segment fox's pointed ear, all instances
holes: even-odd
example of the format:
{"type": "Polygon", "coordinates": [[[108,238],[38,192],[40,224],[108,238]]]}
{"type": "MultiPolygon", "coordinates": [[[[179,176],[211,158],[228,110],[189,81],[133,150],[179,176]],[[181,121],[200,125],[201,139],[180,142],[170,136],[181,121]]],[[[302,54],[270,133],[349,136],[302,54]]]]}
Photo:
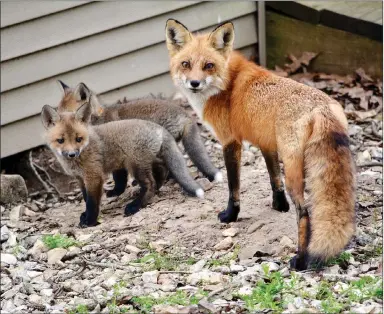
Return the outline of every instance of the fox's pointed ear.
{"type": "Polygon", "coordinates": [[[90,103],[88,102],[87,102],[81,106],[76,112],[75,115],[75,119],[84,123],[87,124],[90,122],[91,118],[92,111],[92,107],[90,103]]]}
{"type": "Polygon", "coordinates": [[[54,126],[55,126],[56,122],[60,120],[60,116],[58,112],[52,107],[48,105],[45,105],[42,109],[41,116],[42,122],[45,128],[48,129],[54,126]]]}
{"type": "Polygon", "coordinates": [[[214,29],[209,36],[209,39],[212,46],[217,50],[227,57],[230,52],[231,52],[233,48],[234,38],[234,27],[232,23],[233,22],[226,22],[222,24],[221,24],[214,29]]]}
{"type": "Polygon", "coordinates": [[[63,91],[65,95],[69,93],[71,90],[71,88],[62,81],[61,80],[57,80],[57,82],[63,91]]]}
{"type": "Polygon", "coordinates": [[[76,87],[74,93],[75,96],[77,101],[85,101],[89,100],[91,93],[90,89],[83,83],[81,81],[76,87]]]}
{"type": "Polygon", "coordinates": [[[175,54],[188,42],[192,39],[192,35],[187,28],[183,24],[178,21],[174,19],[168,19],[166,23],[166,41],[167,47],[171,56],[175,54]]]}

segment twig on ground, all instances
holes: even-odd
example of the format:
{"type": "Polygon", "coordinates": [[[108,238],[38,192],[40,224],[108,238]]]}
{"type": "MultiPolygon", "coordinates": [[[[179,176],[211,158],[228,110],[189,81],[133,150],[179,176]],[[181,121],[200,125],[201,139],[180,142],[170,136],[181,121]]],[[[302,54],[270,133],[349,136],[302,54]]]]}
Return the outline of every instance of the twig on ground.
{"type": "Polygon", "coordinates": [[[217,289],[209,293],[206,298],[208,299],[206,300],[208,300],[215,295],[219,294],[229,289],[231,287],[223,287],[218,289],[217,289]]]}
{"type": "Polygon", "coordinates": [[[81,265],[84,263],[91,266],[101,267],[108,268],[126,270],[130,271],[130,268],[120,265],[116,264],[102,263],[98,262],[94,262],[83,259],[82,261],[76,262],[71,262],[66,264],[70,264],[81,265]]]}
{"type": "Polygon", "coordinates": [[[159,271],[159,274],[192,274],[192,272],[190,271],[159,271]]]}
{"type": "Polygon", "coordinates": [[[80,275],[86,268],[86,263],[83,259],[80,269],[78,271],[70,273],[71,274],[61,276],[57,278],[56,277],[56,282],[59,281],[64,281],[76,276],[80,275]]]}
{"type": "Polygon", "coordinates": [[[365,162],[367,163],[363,163],[356,166],[361,167],[366,167],[381,166],[382,168],[383,164],[379,162],[365,162]]]}
{"type": "Polygon", "coordinates": [[[33,162],[33,166],[37,168],[45,174],[47,178],[47,182],[56,192],[60,197],[61,195],[61,194],[55,185],[51,182],[51,178],[47,171],[43,168],[37,164],[32,161],[33,162]]]}
{"type": "Polygon", "coordinates": [[[32,149],[29,153],[29,160],[30,166],[33,171],[35,175],[42,184],[44,188],[47,192],[50,192],[51,190],[48,185],[41,177],[38,173],[32,159],[32,149]]]}

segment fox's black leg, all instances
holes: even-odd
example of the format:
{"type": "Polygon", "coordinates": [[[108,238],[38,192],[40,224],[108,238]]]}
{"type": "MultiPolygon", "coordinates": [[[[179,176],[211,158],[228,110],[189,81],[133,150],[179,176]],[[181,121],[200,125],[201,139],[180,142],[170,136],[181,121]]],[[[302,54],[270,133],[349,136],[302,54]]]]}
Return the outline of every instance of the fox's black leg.
{"type": "Polygon", "coordinates": [[[227,209],[224,211],[220,212],[218,216],[221,222],[226,223],[233,222],[237,220],[238,215],[240,211],[240,171],[241,151],[242,147],[241,143],[234,141],[229,144],[225,145],[223,149],[224,156],[227,173],[229,192],[229,197],[227,209]]]}
{"type": "Polygon", "coordinates": [[[281,176],[281,171],[278,160],[278,156],[277,152],[270,152],[262,151],[262,153],[266,163],[270,179],[270,181],[273,193],[273,200],[272,207],[276,210],[282,212],[287,212],[289,209],[289,204],[285,196],[284,187],[281,176]]]}
{"type": "Polygon", "coordinates": [[[152,168],[153,170],[153,176],[155,180],[157,190],[159,190],[163,185],[166,180],[167,176],[169,172],[165,165],[158,163],[154,163],[152,168]]]}
{"type": "Polygon", "coordinates": [[[81,214],[80,218],[80,222],[79,226],[83,228],[88,227],[94,226],[98,224],[97,220],[99,213],[100,201],[102,193],[102,182],[103,184],[102,178],[96,177],[91,177],[89,178],[85,178],[85,184],[86,206],[86,211],[81,214]]]}
{"type": "Polygon", "coordinates": [[[129,216],[134,214],[138,212],[142,208],[146,207],[150,199],[154,196],[155,192],[156,184],[152,172],[152,167],[148,167],[151,169],[147,169],[139,168],[141,169],[136,169],[134,175],[140,186],[140,192],[138,196],[135,200],[125,206],[125,216],[129,216]]]}
{"type": "Polygon", "coordinates": [[[125,169],[121,169],[117,170],[112,173],[115,184],[114,188],[113,189],[106,192],[106,196],[108,197],[112,197],[121,195],[125,190],[127,185],[128,177],[128,171],[125,169]]]}

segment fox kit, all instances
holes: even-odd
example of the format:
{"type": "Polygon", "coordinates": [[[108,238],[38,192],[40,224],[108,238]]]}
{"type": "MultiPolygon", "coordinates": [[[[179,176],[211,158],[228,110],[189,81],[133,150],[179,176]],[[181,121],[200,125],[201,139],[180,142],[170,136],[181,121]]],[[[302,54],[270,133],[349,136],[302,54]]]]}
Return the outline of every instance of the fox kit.
{"type": "Polygon", "coordinates": [[[291,262],[291,266],[301,270],[307,268],[309,261],[324,260],[335,255],[344,248],[354,233],[355,201],[355,171],[347,134],[347,121],[340,104],[319,90],[296,82],[290,79],[277,76],[249,61],[239,53],[233,51],[234,33],[233,23],[228,22],[221,24],[209,34],[192,35],[182,23],[170,18],[166,24],[166,42],[170,57],[170,72],[175,85],[181,89],[192,106],[213,129],[222,144],[228,179],[229,193],[228,207],[218,215],[222,223],[236,221],[240,210],[240,170],[241,144],[245,139],[261,149],[268,169],[273,195],[273,208],[286,213],[289,209],[284,190],[278,159],[280,157],[284,165],[286,187],[295,205],[298,221],[298,254],[291,262]],[[304,181],[310,191],[308,200],[304,202],[304,181]]]}
{"type": "Polygon", "coordinates": [[[135,214],[140,208],[145,207],[153,196],[156,188],[160,188],[165,179],[168,168],[178,183],[190,194],[202,198],[204,193],[201,187],[191,178],[182,155],[173,137],[162,127],[152,122],[136,119],[112,122],[97,126],[89,125],[92,111],[90,104],[86,103],[75,112],[68,112],[60,113],[48,105],[44,106],[42,110],[42,122],[46,129],[46,140],[48,145],[55,154],[65,170],[78,179],[86,202],[86,211],[80,216],[80,226],[95,226],[97,222],[104,178],[108,173],[121,169],[126,169],[133,175],[140,185],[141,189],[138,197],[126,206],[125,215],[135,214]]]}
{"type": "MultiPolygon", "coordinates": [[[[101,106],[96,95],[83,83],[78,84],[77,88],[71,88],[61,81],[59,82],[64,92],[63,97],[59,104],[58,109],[59,112],[68,111],[74,111],[80,107],[85,102],[89,101],[93,111],[92,120],[92,124],[100,124],[112,121],[128,119],[140,119],[154,122],[165,128],[174,138],[177,142],[182,141],[185,150],[199,170],[211,181],[222,181],[222,173],[212,165],[199,134],[199,130],[196,124],[181,107],[171,103],[169,100],[148,98],[129,100],[109,106],[101,106]]],[[[127,184],[127,172],[124,168],[113,172],[115,184],[114,189],[106,192],[108,197],[120,195],[124,192],[127,184]]]]}

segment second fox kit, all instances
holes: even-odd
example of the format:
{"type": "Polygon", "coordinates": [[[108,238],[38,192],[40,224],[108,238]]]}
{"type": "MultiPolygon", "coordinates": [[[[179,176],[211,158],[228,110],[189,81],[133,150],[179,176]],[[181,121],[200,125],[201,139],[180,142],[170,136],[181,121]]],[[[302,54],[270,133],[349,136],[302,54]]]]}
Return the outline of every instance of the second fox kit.
{"type": "MultiPolygon", "coordinates": [[[[78,84],[77,88],[71,88],[59,80],[64,92],[64,95],[58,106],[58,112],[70,111],[74,111],[80,107],[85,102],[89,101],[92,107],[93,112],[92,119],[92,124],[96,125],[112,121],[128,119],[140,119],[154,122],[165,128],[174,138],[177,142],[181,141],[188,155],[200,171],[211,181],[222,181],[222,175],[220,171],[212,165],[203,143],[200,137],[198,126],[196,124],[181,107],[170,103],[168,100],[147,98],[131,100],[126,101],[109,106],[101,106],[95,94],[83,83],[78,84]]],[[[115,184],[115,188],[107,192],[107,196],[116,196],[122,194],[126,188],[127,180],[127,173],[125,169],[119,169],[113,173],[115,184]]]]}
{"type": "Polygon", "coordinates": [[[289,207],[286,199],[278,159],[278,155],[283,160],[287,189],[296,207],[298,222],[298,255],[291,261],[291,265],[299,269],[306,269],[309,260],[324,260],[337,254],[345,247],[354,233],[355,201],[355,176],[353,158],[348,146],[347,122],[341,106],[337,102],[321,91],[286,78],[279,77],[249,61],[239,53],[233,51],[234,33],[233,23],[228,22],[220,25],[210,33],[194,35],[181,22],[171,19],[166,23],[166,41],[170,57],[170,71],[174,82],[186,96],[194,109],[212,128],[222,144],[228,179],[229,197],[227,209],[218,215],[222,222],[236,221],[240,210],[240,172],[241,142],[246,140],[261,148],[269,173],[273,195],[273,208],[280,211],[288,211],[289,207]],[[308,200],[304,202],[304,186],[305,182],[310,191],[308,200]]]}
{"type": "Polygon", "coordinates": [[[119,169],[126,169],[135,177],[141,188],[139,196],[125,207],[125,215],[132,215],[141,208],[146,206],[155,193],[156,188],[160,188],[165,179],[168,169],[179,184],[190,194],[202,198],[204,193],[201,187],[191,178],[182,155],[173,137],[162,127],[152,122],[136,119],[110,122],[99,126],[89,126],[92,111],[90,104],[86,103],[75,112],[69,112],[59,113],[53,108],[47,105],[43,107],[41,115],[43,124],[47,130],[46,135],[47,144],[56,155],[66,172],[78,178],[86,204],[86,210],[80,217],[80,226],[93,226],[97,224],[97,220],[102,192],[103,182],[107,174],[119,169]]]}

